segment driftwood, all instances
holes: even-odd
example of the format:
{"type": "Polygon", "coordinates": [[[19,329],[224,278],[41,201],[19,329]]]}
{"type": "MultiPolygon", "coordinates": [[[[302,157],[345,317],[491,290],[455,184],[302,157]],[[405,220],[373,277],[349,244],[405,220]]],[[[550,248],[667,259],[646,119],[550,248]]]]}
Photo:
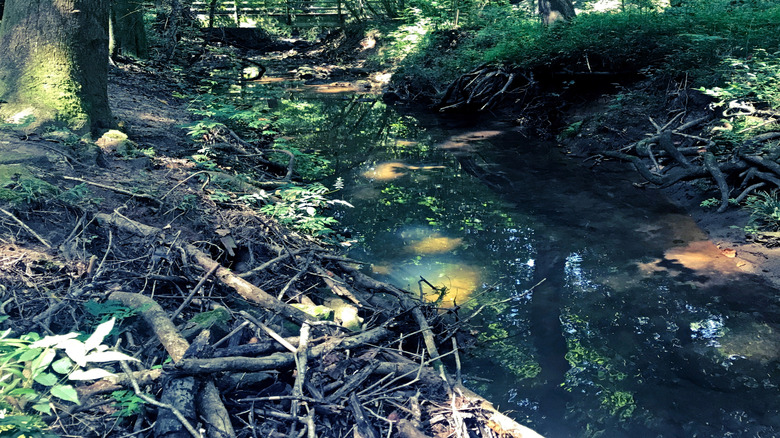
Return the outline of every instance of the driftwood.
{"type": "MultiPolygon", "coordinates": [[[[298,322],[315,319],[311,316],[280,301],[258,287],[251,284],[220,265],[206,254],[191,244],[187,244],[183,248],[187,254],[191,257],[207,272],[216,267],[216,276],[227,286],[233,289],[243,297],[260,305],[273,312],[277,312],[298,322]]],[[[128,232],[138,234],[145,237],[149,237],[160,234],[162,230],[139,223],[116,212],[112,215],[104,214],[96,214],[95,217],[102,222],[108,223],[123,229],[128,232]]]]}
{"type": "MultiPolygon", "coordinates": [[[[235,372],[252,372],[272,370],[286,367],[295,363],[295,353],[275,353],[262,357],[223,357],[211,359],[185,359],[168,367],[171,370],[187,374],[205,374],[228,371],[235,372]]],[[[342,338],[332,338],[327,342],[311,348],[308,353],[308,358],[317,358],[328,352],[339,349],[351,349],[369,343],[376,342],[390,335],[390,331],[380,327],[350,337],[342,338]]]]}

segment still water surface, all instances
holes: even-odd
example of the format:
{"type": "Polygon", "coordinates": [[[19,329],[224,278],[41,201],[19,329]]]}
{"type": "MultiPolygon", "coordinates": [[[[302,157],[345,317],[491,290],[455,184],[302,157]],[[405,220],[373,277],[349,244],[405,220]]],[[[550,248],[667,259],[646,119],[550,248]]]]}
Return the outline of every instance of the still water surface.
{"type": "Polygon", "coordinates": [[[780,437],[780,310],[777,291],[755,277],[740,272],[734,260],[724,257],[692,220],[653,191],[638,189],[629,184],[634,175],[623,169],[602,169],[596,174],[563,156],[553,144],[522,136],[513,126],[473,126],[420,114],[400,114],[371,95],[310,92],[289,83],[280,103],[294,132],[289,140],[299,148],[319,152],[328,165],[324,181],[332,186],[340,176],[345,187],[334,195],[355,207],[338,213],[342,225],[359,237],[350,254],[369,262],[374,275],[438,301],[442,307],[462,306],[461,318],[480,307],[474,353],[464,364],[465,383],[487,397],[501,409],[549,437],[780,437]],[[446,289],[445,296],[434,295],[421,279],[446,289]]]}

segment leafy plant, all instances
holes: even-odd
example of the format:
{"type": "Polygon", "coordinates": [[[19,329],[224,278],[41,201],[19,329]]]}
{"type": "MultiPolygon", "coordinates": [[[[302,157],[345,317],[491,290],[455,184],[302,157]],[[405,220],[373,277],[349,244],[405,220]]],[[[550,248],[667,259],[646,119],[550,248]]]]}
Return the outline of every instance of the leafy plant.
{"type": "Polygon", "coordinates": [[[776,231],[780,230],[780,200],[778,196],[778,190],[776,189],[769,192],[760,192],[755,195],[749,196],[746,202],[747,207],[751,214],[748,227],[760,230],[776,231]]]}
{"type": "Polygon", "coordinates": [[[780,108],[780,52],[769,54],[765,49],[758,49],[748,59],[736,58],[727,58],[723,63],[722,70],[728,81],[724,87],[700,88],[701,91],[718,99],[718,104],[728,111],[730,104],[735,106],[737,100],[742,100],[765,103],[774,108],[780,108]]]}
{"type": "Polygon", "coordinates": [[[187,134],[195,140],[202,140],[204,136],[208,134],[212,129],[222,125],[220,122],[206,119],[187,124],[181,126],[187,130],[187,134]]]}
{"type": "Polygon", "coordinates": [[[128,390],[119,390],[111,393],[111,396],[115,401],[114,405],[118,410],[111,415],[118,417],[129,417],[141,413],[145,402],[133,392],[128,390]]]}
{"type": "Polygon", "coordinates": [[[97,205],[103,200],[101,198],[93,196],[89,187],[86,183],[82,183],[60,193],[57,198],[61,201],[72,206],[78,206],[97,205]]]}
{"type": "Polygon", "coordinates": [[[115,320],[111,319],[99,325],[85,341],[78,340],[79,333],[49,336],[42,338],[36,333],[29,333],[16,338],[10,337],[11,329],[0,333],[0,413],[0,429],[4,435],[12,433],[18,436],[27,434],[43,436],[44,424],[37,415],[51,413],[50,397],[78,404],[79,400],[75,388],[67,381],[80,381],[100,379],[112,375],[110,371],[97,367],[88,367],[93,364],[136,359],[116,351],[109,351],[107,346],[102,344],[103,340],[113,330],[115,320]]]}
{"type": "MultiPolygon", "coordinates": [[[[91,315],[96,318],[98,324],[102,324],[112,319],[121,320],[135,316],[139,311],[139,309],[130,308],[118,301],[108,300],[104,302],[92,301],[86,301],[83,305],[84,309],[91,315]]],[[[140,309],[141,312],[146,309],[140,309]]]]}
{"type": "Polygon", "coordinates": [[[0,171],[0,199],[5,200],[17,206],[30,205],[42,202],[48,198],[55,198],[59,193],[59,189],[55,186],[47,182],[32,175],[29,170],[15,166],[1,166],[4,167],[0,171]]]}
{"type": "Polygon", "coordinates": [[[341,200],[330,200],[325,195],[330,192],[323,184],[315,183],[305,186],[288,185],[277,190],[274,194],[280,198],[277,202],[263,206],[260,211],[275,218],[282,224],[302,232],[316,236],[323,236],[335,233],[331,226],[338,222],[335,218],[321,214],[322,211],[334,205],[339,204],[353,207],[348,202],[341,200]]]}

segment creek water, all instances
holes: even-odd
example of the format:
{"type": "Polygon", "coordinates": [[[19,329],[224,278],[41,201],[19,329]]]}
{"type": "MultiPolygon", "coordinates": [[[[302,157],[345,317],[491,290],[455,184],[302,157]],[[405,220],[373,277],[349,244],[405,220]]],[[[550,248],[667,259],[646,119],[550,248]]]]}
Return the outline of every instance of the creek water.
{"type": "MultiPolygon", "coordinates": [[[[426,297],[472,325],[470,332],[456,338],[461,342],[464,382],[513,417],[549,437],[766,437],[780,435],[780,309],[777,291],[757,277],[745,274],[713,245],[691,219],[655,191],[632,187],[633,173],[621,166],[603,167],[594,172],[562,154],[552,143],[524,136],[514,126],[446,120],[428,114],[400,113],[373,95],[362,95],[330,85],[315,89],[288,82],[274,97],[291,145],[319,155],[323,182],[344,187],[332,195],[354,206],[336,211],[342,227],[352,233],[350,256],[369,262],[371,274],[426,297]]],[[[255,96],[272,94],[268,84],[254,86],[255,96]]]]}

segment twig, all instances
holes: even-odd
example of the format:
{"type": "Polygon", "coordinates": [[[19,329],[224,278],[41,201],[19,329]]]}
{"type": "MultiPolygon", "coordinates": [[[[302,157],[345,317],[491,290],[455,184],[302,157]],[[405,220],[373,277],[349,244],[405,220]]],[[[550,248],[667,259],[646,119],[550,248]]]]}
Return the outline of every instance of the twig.
{"type": "Polygon", "coordinates": [[[708,152],[703,155],[705,168],[709,171],[716,183],[721,194],[721,204],[717,211],[718,213],[722,213],[728,208],[729,198],[729,189],[723,173],[719,167],[715,157],[711,152],[708,152]]]}
{"type": "Polygon", "coordinates": [[[38,145],[58,154],[62,155],[69,161],[71,161],[84,167],[93,167],[82,162],[76,159],[69,154],[64,151],[52,146],[47,145],[42,143],[38,143],[38,145]]]}
{"type": "MultiPolygon", "coordinates": [[[[303,323],[300,332],[299,346],[295,352],[295,359],[297,375],[293,387],[292,393],[293,397],[300,397],[303,396],[303,389],[308,369],[308,348],[311,326],[307,323],[303,323]]],[[[296,417],[299,416],[299,399],[293,398],[291,405],[291,414],[296,417]]],[[[296,423],[292,423],[289,436],[294,436],[296,423]]]]}
{"type": "Polygon", "coordinates": [[[175,190],[190,179],[200,174],[207,173],[209,173],[209,171],[204,170],[193,173],[178,183],[159,199],[163,200],[175,190]]]}
{"type": "Polygon", "coordinates": [[[451,339],[453,347],[454,356],[456,367],[456,385],[462,384],[462,376],[461,363],[458,350],[459,352],[457,341],[455,336],[452,336],[451,339]]]}
{"type": "Polygon", "coordinates": [[[286,253],[276,257],[248,271],[236,275],[241,278],[246,278],[252,275],[258,274],[258,273],[279,262],[305,251],[305,249],[301,249],[293,251],[289,251],[286,253]]]}
{"type": "Polygon", "coordinates": [[[243,321],[239,326],[234,329],[229,333],[219,340],[212,345],[212,348],[216,348],[228,340],[233,336],[239,332],[246,326],[250,323],[247,321],[243,321]]]}
{"type": "Polygon", "coordinates": [[[186,307],[193,300],[194,296],[202,287],[210,276],[216,271],[219,266],[217,263],[212,268],[207,271],[201,278],[200,280],[187,297],[177,309],[171,314],[170,319],[173,321],[186,307]]]}
{"type": "Polygon", "coordinates": [[[307,434],[307,438],[317,438],[316,432],[315,417],[315,409],[309,409],[309,412],[306,418],[307,434]]]}
{"type": "Polygon", "coordinates": [[[281,300],[285,295],[288,289],[302,276],[307,273],[312,260],[312,254],[310,253],[306,260],[304,267],[299,270],[285,285],[280,291],[277,295],[277,299],[281,300]]]}
{"type": "Polygon", "coordinates": [[[656,172],[660,172],[661,168],[653,153],[652,149],[652,145],[648,145],[647,150],[648,155],[651,161],[652,162],[656,172]]]}
{"type": "Polygon", "coordinates": [[[137,396],[148,403],[161,408],[169,409],[176,417],[193,437],[198,438],[202,438],[201,434],[195,429],[178,409],[173,406],[158,401],[148,396],[141,391],[137,381],[135,379],[131,370],[125,361],[120,361],[120,364],[123,370],[130,381],[137,396]]]}
{"type": "Polygon", "coordinates": [[[92,281],[100,277],[103,272],[103,267],[109,253],[112,247],[113,235],[110,229],[108,231],[108,242],[106,250],[102,259],[96,270],[94,275],[92,281]]]}
{"type": "Polygon", "coordinates": [[[154,202],[161,206],[162,201],[150,195],[141,193],[135,193],[127,190],[90,181],[80,178],[67,176],[63,176],[64,179],[69,180],[80,182],[89,185],[101,188],[123,194],[133,197],[144,199],[154,202]]]}
{"type": "Polygon", "coordinates": [[[256,326],[261,329],[272,338],[278,342],[292,353],[297,353],[297,348],[290,343],[277,333],[258,320],[252,315],[245,311],[240,311],[239,314],[251,322],[256,326]]]}
{"type": "Polygon", "coordinates": [[[8,216],[12,219],[26,231],[36,238],[37,240],[45,246],[50,249],[52,248],[50,244],[33,230],[23,222],[14,215],[8,211],[0,207],[0,212],[1,212],[8,216]]]}
{"type": "Polygon", "coordinates": [[[739,203],[752,192],[757,189],[764,186],[765,184],[764,182],[761,182],[754,184],[744,189],[742,193],[735,198],[735,203],[739,203]]]}
{"type": "Polygon", "coordinates": [[[319,401],[311,397],[301,396],[293,396],[280,395],[276,396],[258,397],[253,397],[241,399],[236,400],[236,402],[243,403],[251,402],[268,401],[294,400],[298,400],[305,401],[311,403],[316,403],[319,401]]]}

